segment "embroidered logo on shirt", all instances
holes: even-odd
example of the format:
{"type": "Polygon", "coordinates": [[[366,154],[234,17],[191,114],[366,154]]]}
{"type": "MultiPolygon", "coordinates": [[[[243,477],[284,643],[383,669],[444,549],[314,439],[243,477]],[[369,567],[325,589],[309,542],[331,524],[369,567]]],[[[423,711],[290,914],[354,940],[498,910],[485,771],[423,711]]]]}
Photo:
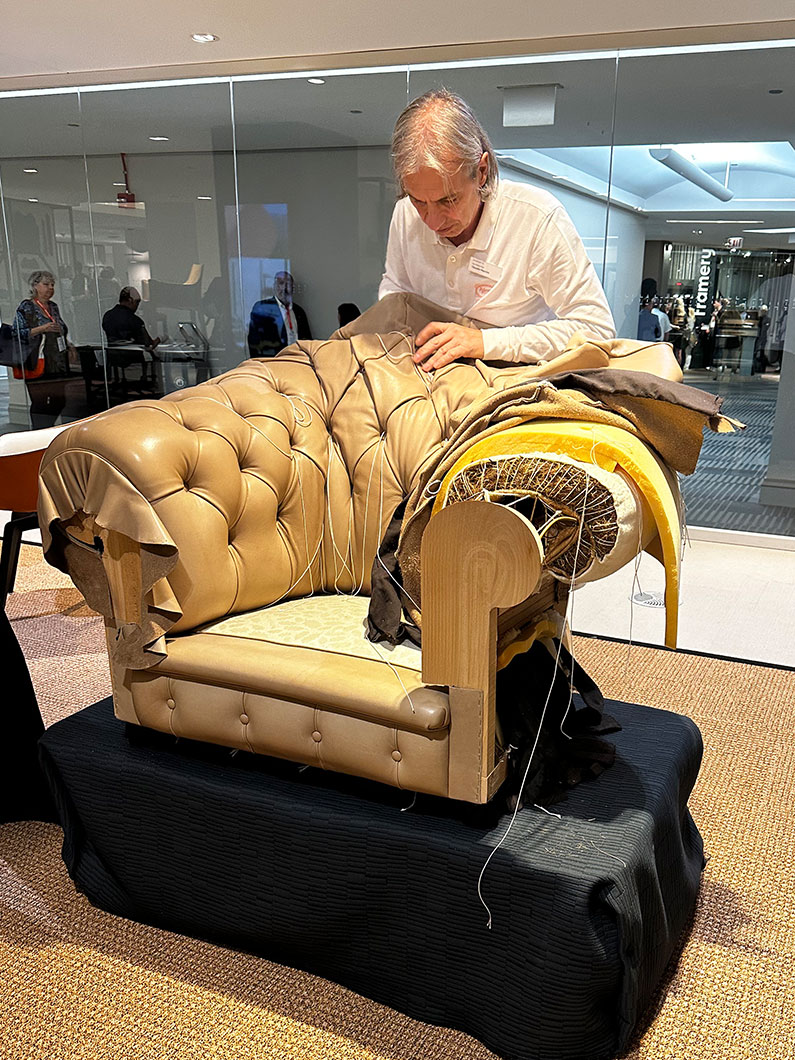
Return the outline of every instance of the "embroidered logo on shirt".
{"type": "Polygon", "coordinates": [[[475,286],[475,293],[478,299],[485,297],[493,288],[496,284],[492,283],[480,283],[475,286]]]}

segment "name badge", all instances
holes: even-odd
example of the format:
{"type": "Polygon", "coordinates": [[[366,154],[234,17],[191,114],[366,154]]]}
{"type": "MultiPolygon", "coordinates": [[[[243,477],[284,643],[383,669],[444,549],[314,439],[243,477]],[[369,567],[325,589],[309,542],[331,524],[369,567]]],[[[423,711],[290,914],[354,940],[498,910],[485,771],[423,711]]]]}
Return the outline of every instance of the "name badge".
{"type": "Polygon", "coordinates": [[[62,353],[66,352],[67,346],[65,338],[60,334],[57,339],[57,346],[58,350],[62,353]]]}
{"type": "Polygon", "coordinates": [[[502,268],[498,265],[481,258],[472,257],[470,261],[469,268],[474,274],[495,281],[499,280],[502,275],[502,268]]]}

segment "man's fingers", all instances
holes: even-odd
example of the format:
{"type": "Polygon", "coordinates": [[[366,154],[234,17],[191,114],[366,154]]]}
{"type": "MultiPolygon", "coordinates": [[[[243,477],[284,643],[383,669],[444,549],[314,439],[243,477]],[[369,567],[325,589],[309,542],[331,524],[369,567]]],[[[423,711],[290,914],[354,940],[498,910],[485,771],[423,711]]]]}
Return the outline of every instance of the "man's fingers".
{"type": "Polygon", "coordinates": [[[427,324],[417,335],[415,341],[415,345],[418,349],[425,344],[433,337],[439,334],[445,330],[445,325],[440,322],[433,321],[427,324]]]}
{"type": "MultiPolygon", "coordinates": [[[[455,337],[449,333],[446,328],[439,332],[432,332],[430,336],[423,344],[419,345],[414,355],[415,363],[421,363],[436,353],[450,341],[455,337]]],[[[416,339],[418,343],[427,329],[423,329],[416,339]]]]}

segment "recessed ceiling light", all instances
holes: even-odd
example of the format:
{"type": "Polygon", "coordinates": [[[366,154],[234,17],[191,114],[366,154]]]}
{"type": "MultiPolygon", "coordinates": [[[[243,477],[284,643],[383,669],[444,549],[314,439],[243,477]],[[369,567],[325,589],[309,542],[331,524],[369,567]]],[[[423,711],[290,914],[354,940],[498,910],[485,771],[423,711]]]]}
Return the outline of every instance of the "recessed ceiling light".
{"type": "Polygon", "coordinates": [[[219,39],[217,35],[206,33],[196,33],[192,34],[192,41],[199,43],[209,43],[217,41],[219,39]]]}
{"type": "Polygon", "coordinates": [[[201,196],[197,196],[197,199],[203,201],[212,201],[212,197],[210,196],[205,196],[199,195],[201,196]]]}
{"type": "Polygon", "coordinates": [[[150,136],[149,139],[150,141],[161,142],[169,141],[170,138],[165,136],[150,136]]]}
{"type": "Polygon", "coordinates": [[[37,198],[28,198],[28,201],[32,203],[40,202],[39,201],[39,199],[37,198]]]}
{"type": "Polygon", "coordinates": [[[23,172],[27,174],[34,174],[38,173],[38,170],[34,168],[25,168],[24,167],[23,172]]]}
{"type": "Polygon", "coordinates": [[[325,84],[325,79],[317,77],[308,78],[308,83],[315,85],[321,85],[325,84]]]}

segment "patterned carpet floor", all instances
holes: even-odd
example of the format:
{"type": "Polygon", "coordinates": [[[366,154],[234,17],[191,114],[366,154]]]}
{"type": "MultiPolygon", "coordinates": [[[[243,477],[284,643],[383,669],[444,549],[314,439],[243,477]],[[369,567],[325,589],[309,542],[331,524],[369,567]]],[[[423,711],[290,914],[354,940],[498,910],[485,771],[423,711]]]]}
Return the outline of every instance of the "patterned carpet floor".
{"type": "MultiPolygon", "coordinates": [[[[28,822],[0,826],[0,1060],[251,1060],[268,1057],[283,1060],[487,1060],[493,1054],[464,1034],[419,1023],[336,985],[271,962],[114,917],[94,908],[74,888],[59,857],[62,834],[56,826],[28,822]]],[[[666,976],[626,1058],[638,1060],[794,1060],[795,1047],[795,672],[579,637],[575,654],[608,696],[663,707],[692,716],[704,734],[705,759],[690,805],[709,856],[692,930],[666,976]]],[[[42,563],[40,550],[25,546],[16,588],[7,609],[27,657],[46,724],[110,694],[102,625],[65,578],[42,563]]]]}

